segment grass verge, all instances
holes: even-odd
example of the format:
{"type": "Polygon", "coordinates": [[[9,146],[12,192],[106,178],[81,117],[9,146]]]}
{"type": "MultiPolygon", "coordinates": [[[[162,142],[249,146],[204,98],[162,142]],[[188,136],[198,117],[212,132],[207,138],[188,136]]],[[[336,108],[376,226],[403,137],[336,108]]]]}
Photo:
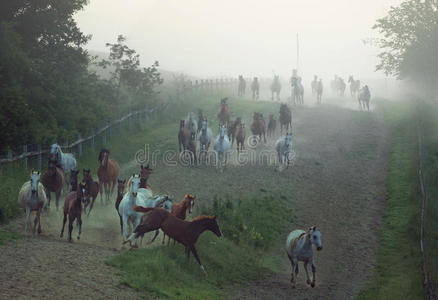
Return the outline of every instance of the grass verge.
{"type": "Polygon", "coordinates": [[[392,129],[389,168],[386,186],[387,192],[386,212],[383,219],[383,225],[379,232],[380,245],[377,257],[377,266],[373,277],[366,291],[360,294],[359,299],[424,299],[424,293],[421,269],[421,261],[419,245],[420,211],[420,197],[421,193],[418,180],[418,151],[417,124],[417,115],[414,103],[396,103],[382,102],[385,116],[385,125],[392,129]]]}

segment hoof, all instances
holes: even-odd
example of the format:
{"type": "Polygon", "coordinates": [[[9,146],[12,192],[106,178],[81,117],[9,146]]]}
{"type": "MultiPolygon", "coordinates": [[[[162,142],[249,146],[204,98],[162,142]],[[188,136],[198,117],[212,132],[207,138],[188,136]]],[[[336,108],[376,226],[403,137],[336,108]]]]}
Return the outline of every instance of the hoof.
{"type": "Polygon", "coordinates": [[[310,285],[311,284],[311,280],[309,279],[306,281],[307,285],[310,285]]]}
{"type": "Polygon", "coordinates": [[[312,282],[311,285],[312,288],[316,287],[315,286],[315,282],[312,282]]]}
{"type": "Polygon", "coordinates": [[[80,240],[80,236],[78,236],[77,239],[80,240]]]}
{"type": "Polygon", "coordinates": [[[295,289],[296,287],[296,285],[294,284],[292,284],[292,288],[295,289]]]}
{"type": "Polygon", "coordinates": [[[68,242],[71,243],[72,243],[72,239],[69,239],[68,242]]]}

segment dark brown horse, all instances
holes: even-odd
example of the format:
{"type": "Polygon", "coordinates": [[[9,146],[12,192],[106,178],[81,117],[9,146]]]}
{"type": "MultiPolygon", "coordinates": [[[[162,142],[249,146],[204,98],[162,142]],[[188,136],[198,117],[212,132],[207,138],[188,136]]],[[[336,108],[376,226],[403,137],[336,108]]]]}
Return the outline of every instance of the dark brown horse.
{"type": "Polygon", "coordinates": [[[88,214],[89,215],[94,205],[95,199],[96,199],[99,192],[99,183],[93,180],[90,170],[83,169],[83,178],[82,182],[85,183],[85,187],[88,195],[89,195],[88,201],[84,206],[84,214],[86,211],[86,207],[88,206],[89,202],[91,202],[88,214]]]}
{"type": "Polygon", "coordinates": [[[281,104],[280,109],[280,118],[279,116],[280,124],[280,134],[282,134],[283,127],[287,128],[286,129],[286,132],[289,132],[289,125],[291,130],[292,130],[292,114],[290,108],[286,105],[288,104],[281,104]]]}
{"type": "Polygon", "coordinates": [[[70,173],[70,180],[71,190],[69,191],[77,191],[78,181],[78,175],[79,171],[77,170],[71,170],[70,173]]]}
{"type": "Polygon", "coordinates": [[[268,128],[267,133],[268,137],[270,137],[274,135],[276,127],[276,121],[273,115],[271,114],[269,117],[268,128]]]}
{"type": "Polygon", "coordinates": [[[121,232],[123,236],[123,221],[121,216],[119,212],[119,206],[122,199],[123,199],[125,186],[126,182],[126,179],[122,180],[118,179],[117,192],[117,198],[115,203],[115,207],[120,219],[120,222],[121,232]]]}
{"type": "Polygon", "coordinates": [[[228,125],[227,130],[227,134],[231,143],[232,146],[233,144],[235,139],[236,133],[236,128],[240,123],[241,125],[241,117],[239,117],[233,122],[229,122],[232,123],[228,125]]]}
{"type": "Polygon", "coordinates": [[[85,185],[79,183],[78,190],[74,192],[70,192],[66,197],[64,204],[64,211],[63,224],[60,236],[62,238],[63,236],[65,224],[67,220],[67,215],[69,220],[69,226],[68,241],[72,243],[72,236],[73,224],[76,219],[79,229],[77,238],[79,241],[81,232],[82,224],[81,216],[82,210],[82,205],[86,203],[88,195],[86,194],[85,185]]]}
{"type": "Polygon", "coordinates": [[[243,123],[239,123],[241,124],[236,125],[235,137],[236,139],[237,149],[238,153],[243,150],[244,150],[244,146],[246,135],[245,126],[243,123]]]}
{"type": "Polygon", "coordinates": [[[65,183],[65,175],[61,168],[56,167],[57,163],[56,160],[49,160],[48,165],[48,169],[43,175],[41,181],[45,188],[48,201],[47,207],[50,207],[51,196],[51,192],[54,192],[56,197],[56,207],[58,211],[59,200],[61,193],[63,187],[65,183]]]}
{"type": "Polygon", "coordinates": [[[185,127],[185,120],[180,120],[180,128],[178,134],[179,151],[180,153],[186,150],[187,148],[187,144],[191,139],[191,134],[189,130],[185,127]]]}
{"type": "Polygon", "coordinates": [[[134,232],[128,241],[132,238],[137,238],[144,235],[145,233],[160,229],[167,235],[185,246],[187,257],[189,259],[191,250],[202,270],[206,273],[205,269],[202,264],[195,248],[195,244],[200,235],[206,230],[209,230],[216,234],[218,237],[223,236],[216,220],[216,216],[199,216],[190,221],[181,220],[164,209],[160,208],[146,208],[139,206],[134,206],[133,209],[138,212],[150,212],[149,214],[141,224],[135,228],[134,232]]]}
{"type": "MultiPolygon", "coordinates": [[[[181,202],[172,204],[172,215],[182,220],[186,220],[186,213],[188,209],[190,215],[195,204],[195,196],[190,194],[186,194],[184,198],[181,202]]],[[[163,236],[162,244],[164,244],[166,235],[165,233],[163,236]]],[[[170,238],[169,236],[168,243],[169,244],[170,242],[170,238]]],[[[153,242],[153,238],[151,242],[153,242]]],[[[175,245],[175,240],[174,243],[175,245]]]]}
{"type": "Polygon", "coordinates": [[[266,123],[265,121],[262,113],[259,113],[255,112],[253,116],[253,122],[251,125],[251,130],[254,135],[258,135],[261,141],[263,134],[264,141],[266,144],[266,123]]]}
{"type": "Polygon", "coordinates": [[[231,115],[230,110],[227,103],[228,98],[225,98],[221,99],[221,107],[218,112],[217,115],[219,122],[220,125],[226,125],[227,127],[229,120],[230,122],[230,117],[231,115]]]}
{"type": "Polygon", "coordinates": [[[110,151],[106,149],[102,149],[99,154],[98,160],[100,164],[97,174],[99,179],[99,187],[101,196],[101,200],[103,203],[102,194],[102,187],[104,187],[106,196],[106,200],[109,201],[110,195],[113,191],[117,183],[117,180],[120,170],[119,164],[114,160],[109,158],[110,151]]]}

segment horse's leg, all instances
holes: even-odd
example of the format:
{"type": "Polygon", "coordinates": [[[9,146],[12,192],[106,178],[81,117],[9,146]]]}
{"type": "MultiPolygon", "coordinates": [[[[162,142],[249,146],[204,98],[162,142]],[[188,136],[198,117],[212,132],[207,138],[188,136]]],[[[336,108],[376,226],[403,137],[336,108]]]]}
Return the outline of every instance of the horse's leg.
{"type": "Polygon", "coordinates": [[[91,202],[87,216],[89,216],[94,204],[95,198],[92,198],[91,202]]]}
{"type": "Polygon", "coordinates": [[[41,234],[42,230],[41,229],[41,223],[40,216],[41,218],[42,205],[38,211],[37,210],[38,216],[38,234],[41,234]]]}
{"type": "Polygon", "coordinates": [[[124,243],[127,239],[127,233],[128,221],[128,217],[125,215],[124,214],[122,218],[123,220],[122,235],[124,243]]]}
{"type": "Polygon", "coordinates": [[[67,222],[67,216],[64,212],[63,222],[62,231],[61,229],[60,238],[64,237],[63,236],[64,231],[66,220],[67,222]]]}
{"type": "Polygon", "coordinates": [[[112,182],[111,191],[111,196],[113,194],[115,186],[117,185],[117,178],[112,182]]]}
{"type": "Polygon", "coordinates": [[[123,221],[121,216],[119,215],[120,223],[121,231],[122,236],[123,234],[123,221]]]}
{"type": "Polygon", "coordinates": [[[26,234],[28,230],[30,225],[30,217],[31,211],[29,207],[26,207],[26,217],[25,230],[26,234]]]}
{"type": "Polygon", "coordinates": [[[205,273],[206,276],[207,274],[207,273],[204,267],[201,262],[197,252],[193,244],[192,246],[191,244],[190,249],[195,257],[195,258],[200,266],[201,270],[205,273]]]}
{"type": "Polygon", "coordinates": [[[304,262],[304,267],[306,274],[306,282],[309,286],[311,283],[311,282],[308,272],[308,262],[306,262],[308,261],[304,262]]]}
{"type": "Polygon", "coordinates": [[[78,240],[80,239],[82,224],[81,215],[79,214],[78,218],[77,216],[79,229],[77,238],[78,240]]]}
{"type": "Polygon", "coordinates": [[[155,229],[155,234],[153,238],[150,240],[148,244],[149,244],[153,243],[157,236],[158,236],[159,232],[158,228],[156,231],[155,229]]]}
{"type": "Polygon", "coordinates": [[[163,244],[164,246],[166,236],[167,235],[163,232],[162,246],[163,244]]]}
{"type": "Polygon", "coordinates": [[[47,206],[49,209],[50,205],[51,197],[51,193],[50,191],[46,189],[45,193],[46,191],[46,195],[48,202],[47,206]]]}
{"type": "Polygon", "coordinates": [[[69,225],[68,240],[70,242],[72,242],[72,234],[74,219],[70,214],[69,212],[69,225]]]}
{"type": "Polygon", "coordinates": [[[311,264],[312,272],[313,276],[311,284],[311,287],[315,287],[316,277],[316,268],[314,264],[313,259],[311,259],[311,264]]]}
{"type": "Polygon", "coordinates": [[[62,191],[57,191],[55,192],[56,200],[56,209],[58,212],[59,200],[60,196],[61,192],[62,191]]]}
{"type": "Polygon", "coordinates": [[[103,192],[103,182],[100,180],[99,179],[98,186],[101,200],[101,204],[103,204],[103,194],[102,196],[103,192]]]}
{"type": "Polygon", "coordinates": [[[293,286],[295,287],[296,283],[296,280],[299,272],[298,263],[299,263],[298,259],[294,259],[294,261],[295,271],[294,269],[295,274],[293,286]]]}

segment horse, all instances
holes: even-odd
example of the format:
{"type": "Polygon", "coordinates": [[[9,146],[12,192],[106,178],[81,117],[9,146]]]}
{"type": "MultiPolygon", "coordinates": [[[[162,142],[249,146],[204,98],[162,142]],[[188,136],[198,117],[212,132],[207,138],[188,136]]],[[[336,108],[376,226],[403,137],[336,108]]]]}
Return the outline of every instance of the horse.
{"type": "Polygon", "coordinates": [[[242,75],[239,75],[238,80],[238,96],[244,96],[245,94],[246,86],[246,82],[242,75]]]}
{"type": "Polygon", "coordinates": [[[187,117],[185,121],[185,125],[186,127],[189,131],[191,135],[191,139],[194,140],[196,139],[196,135],[198,131],[198,127],[197,123],[195,119],[195,116],[193,112],[190,112],[187,117]]]}
{"type": "Polygon", "coordinates": [[[45,189],[48,202],[47,206],[50,207],[51,196],[51,192],[54,192],[56,197],[56,207],[58,211],[59,200],[63,186],[65,185],[65,176],[63,170],[57,167],[57,161],[49,159],[48,164],[48,170],[42,175],[41,181],[45,189]]]}
{"type": "MultiPolygon", "coordinates": [[[[147,179],[148,181],[150,175],[152,174],[153,170],[149,165],[143,166],[142,164],[140,167],[140,184],[139,188],[146,189],[148,190],[148,194],[145,194],[145,196],[149,196],[148,195],[152,196],[152,191],[151,186],[147,183],[147,179]]],[[[131,176],[125,185],[125,188],[124,193],[126,193],[130,190],[130,186],[133,178],[135,176],[131,176]]]]}
{"type": "MultiPolygon", "coordinates": [[[[59,165],[64,172],[64,174],[69,174],[71,170],[72,170],[76,169],[77,163],[75,158],[73,154],[71,153],[63,153],[60,146],[55,143],[51,145],[50,153],[51,159],[52,159],[56,160],[57,164],[58,167],[59,165]]],[[[66,183],[69,184],[69,180],[66,180],[66,183]]]]}
{"type": "Polygon", "coordinates": [[[276,149],[279,161],[279,170],[282,172],[283,168],[284,158],[287,162],[287,164],[286,169],[290,162],[289,157],[289,155],[292,149],[292,142],[291,144],[292,133],[286,133],[286,136],[282,137],[281,137],[276,141],[275,148],[276,149]]]}
{"type": "Polygon", "coordinates": [[[204,118],[202,109],[198,109],[198,113],[197,130],[197,134],[199,134],[201,130],[202,125],[202,121],[206,118],[204,118]]]}
{"type": "MultiPolygon", "coordinates": [[[[171,213],[174,216],[182,220],[186,220],[186,214],[187,210],[189,210],[189,214],[192,214],[192,210],[195,204],[195,196],[191,194],[186,194],[184,198],[181,202],[177,203],[173,203],[171,213]]],[[[165,233],[162,240],[162,244],[164,244],[166,235],[165,233]]],[[[168,239],[168,245],[170,242],[170,236],[168,239]]],[[[174,243],[175,245],[175,240],[174,243]]]]}
{"type": "Polygon", "coordinates": [[[207,160],[207,156],[211,141],[212,135],[212,131],[208,126],[208,122],[205,118],[202,122],[201,128],[201,132],[199,136],[200,147],[199,158],[200,163],[202,159],[202,157],[204,157],[205,161],[207,160]]]}
{"type": "Polygon", "coordinates": [[[290,131],[289,130],[289,126],[292,130],[292,114],[290,108],[286,105],[288,104],[281,104],[279,113],[280,113],[279,119],[280,123],[280,134],[282,134],[283,128],[286,127],[286,132],[290,131]]]}
{"type": "Polygon", "coordinates": [[[197,160],[196,151],[197,153],[196,146],[196,140],[193,140],[191,137],[186,145],[186,150],[189,156],[189,161],[191,166],[192,165],[196,164],[197,160]]]}
{"type": "Polygon", "coordinates": [[[70,183],[71,187],[70,191],[75,191],[77,190],[78,180],[78,175],[79,171],[77,170],[71,170],[70,173],[70,183]]]}
{"type": "Polygon", "coordinates": [[[274,75],[274,77],[273,81],[270,86],[271,94],[271,99],[273,102],[274,98],[274,94],[276,94],[276,100],[279,101],[280,101],[281,84],[278,75],[274,75]]]}
{"type": "Polygon", "coordinates": [[[99,183],[93,180],[90,169],[86,170],[87,169],[83,169],[83,178],[82,182],[85,184],[85,188],[89,197],[88,196],[88,201],[84,206],[84,213],[86,212],[86,208],[90,203],[90,207],[87,215],[89,215],[94,205],[95,199],[96,199],[99,192],[99,183]],[[91,197],[91,202],[90,200],[91,197]]]}
{"type": "Polygon", "coordinates": [[[261,140],[263,134],[265,144],[266,142],[266,135],[265,137],[266,129],[266,124],[262,113],[259,113],[255,112],[253,116],[253,121],[250,128],[253,135],[258,135],[260,140],[261,140]]]}
{"type": "Polygon", "coordinates": [[[346,84],[344,80],[342,78],[338,77],[338,85],[339,95],[342,97],[346,96],[345,95],[346,84]]]}
{"type": "Polygon", "coordinates": [[[304,103],[304,88],[302,84],[301,83],[301,77],[292,77],[291,82],[292,91],[292,95],[293,103],[296,104],[303,105],[304,103]]]}
{"type": "Polygon", "coordinates": [[[78,190],[74,192],[70,192],[66,197],[64,203],[64,207],[63,211],[64,213],[62,229],[60,234],[60,238],[64,237],[63,236],[65,224],[67,220],[67,215],[69,220],[69,226],[68,241],[72,243],[72,236],[73,224],[76,219],[77,221],[77,225],[79,229],[77,238],[79,241],[82,227],[82,221],[81,217],[82,209],[82,205],[87,203],[88,199],[87,198],[88,196],[86,192],[85,186],[81,182],[78,187],[78,190]]]}
{"type": "Polygon", "coordinates": [[[219,120],[220,125],[224,125],[224,124],[228,125],[228,123],[230,120],[231,113],[227,103],[228,98],[224,98],[222,99],[221,100],[221,106],[217,114],[217,116],[219,120]]]}
{"type": "Polygon", "coordinates": [[[371,96],[369,89],[367,85],[366,85],[362,88],[361,88],[358,96],[359,108],[365,110],[366,108],[369,112],[369,104],[371,96]]]}
{"type": "Polygon", "coordinates": [[[228,152],[230,148],[230,142],[228,137],[225,133],[226,129],[224,125],[221,125],[219,129],[219,134],[216,138],[214,148],[216,155],[216,167],[221,167],[226,163],[227,157],[228,152]],[[220,156],[220,161],[219,159],[220,156]]]}
{"type": "Polygon", "coordinates": [[[234,144],[235,134],[236,129],[237,125],[241,124],[241,117],[239,117],[233,122],[229,122],[232,124],[228,124],[227,130],[227,134],[230,141],[232,146],[234,144]]]}
{"type": "Polygon", "coordinates": [[[317,84],[316,90],[317,98],[317,103],[320,104],[321,104],[322,99],[323,87],[322,79],[319,79],[318,83],[317,84]]]}
{"type": "Polygon", "coordinates": [[[277,121],[275,119],[273,114],[269,115],[269,119],[267,133],[268,137],[269,137],[273,136],[275,132],[276,126],[277,121]]]}
{"type": "Polygon", "coordinates": [[[311,83],[312,95],[317,95],[317,90],[318,80],[318,76],[316,75],[314,75],[314,78],[312,82],[311,83]]]}
{"type": "Polygon", "coordinates": [[[360,80],[354,80],[353,76],[351,75],[350,74],[348,81],[349,84],[350,82],[350,93],[352,98],[355,98],[358,93],[359,93],[360,89],[360,80]]]}
{"type": "Polygon", "coordinates": [[[243,150],[244,150],[244,145],[246,136],[245,125],[244,123],[241,123],[236,126],[235,136],[236,138],[237,149],[238,153],[243,150]]]}
{"type": "Polygon", "coordinates": [[[107,201],[109,201],[110,194],[112,194],[115,187],[120,170],[119,164],[114,160],[109,158],[110,151],[106,149],[102,149],[99,154],[98,159],[100,165],[97,173],[99,181],[99,187],[102,204],[103,202],[102,191],[102,187],[104,187],[107,201]]]}
{"type": "Polygon", "coordinates": [[[180,154],[181,152],[186,150],[186,146],[188,142],[191,138],[191,134],[189,130],[185,127],[185,120],[180,120],[180,128],[178,134],[178,140],[179,150],[180,154]]]}
{"type": "Polygon", "coordinates": [[[254,77],[252,83],[251,82],[252,99],[254,100],[258,100],[259,98],[259,90],[260,86],[257,77],[254,77]]]}
{"type": "Polygon", "coordinates": [[[140,206],[135,206],[133,211],[144,213],[150,212],[141,225],[136,227],[133,234],[130,236],[129,240],[135,239],[150,231],[161,229],[164,233],[178,242],[184,245],[188,261],[190,256],[190,251],[192,252],[202,271],[207,275],[207,272],[202,264],[195,248],[195,244],[199,237],[205,230],[209,230],[219,237],[223,236],[216,220],[216,216],[199,216],[190,221],[181,220],[164,209],[160,208],[147,208],[140,206]]]}
{"type": "Polygon", "coordinates": [[[123,234],[123,222],[122,217],[119,212],[119,206],[122,199],[123,199],[126,181],[126,179],[122,180],[118,179],[117,190],[117,196],[115,204],[115,208],[119,217],[120,220],[121,234],[123,234]]]}
{"type": "Polygon", "coordinates": [[[316,273],[316,269],[314,263],[313,257],[314,253],[314,247],[318,251],[322,251],[322,245],[321,234],[320,230],[314,226],[309,228],[307,232],[303,230],[295,230],[290,233],[287,238],[286,243],[286,251],[292,267],[291,278],[292,287],[295,288],[296,286],[296,280],[298,273],[298,265],[299,261],[303,261],[307,279],[307,284],[309,284],[313,287],[315,287],[316,273]],[[307,266],[309,262],[311,265],[313,275],[312,282],[309,276],[307,266]]]}
{"type": "Polygon", "coordinates": [[[41,226],[40,217],[42,209],[47,200],[44,190],[44,187],[40,181],[40,172],[36,171],[32,171],[30,175],[30,180],[25,182],[22,186],[19,192],[18,198],[18,202],[24,210],[26,214],[25,232],[27,232],[29,228],[30,224],[30,216],[32,211],[36,211],[36,215],[34,221],[33,234],[35,234],[36,227],[38,223],[38,234],[42,233],[41,232],[41,226]]]}

